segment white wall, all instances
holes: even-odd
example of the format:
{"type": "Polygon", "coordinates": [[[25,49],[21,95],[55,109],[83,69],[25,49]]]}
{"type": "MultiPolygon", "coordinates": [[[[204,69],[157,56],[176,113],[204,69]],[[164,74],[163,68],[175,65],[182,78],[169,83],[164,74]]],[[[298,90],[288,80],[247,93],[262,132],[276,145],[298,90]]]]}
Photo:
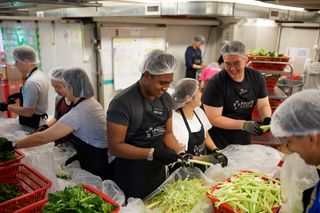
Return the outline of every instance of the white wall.
{"type": "MultiPolygon", "coordinates": [[[[87,73],[95,89],[97,84],[95,74],[96,71],[94,50],[94,46],[92,42],[92,25],[83,25],[82,23],[62,22],[39,22],[39,32],[40,54],[42,66],[42,70],[47,74],[52,68],[59,67],[73,67],[75,66],[83,68],[87,73]]],[[[48,114],[53,116],[54,110],[54,101],[56,95],[52,87],[50,87],[49,96],[49,107],[48,114]]]]}

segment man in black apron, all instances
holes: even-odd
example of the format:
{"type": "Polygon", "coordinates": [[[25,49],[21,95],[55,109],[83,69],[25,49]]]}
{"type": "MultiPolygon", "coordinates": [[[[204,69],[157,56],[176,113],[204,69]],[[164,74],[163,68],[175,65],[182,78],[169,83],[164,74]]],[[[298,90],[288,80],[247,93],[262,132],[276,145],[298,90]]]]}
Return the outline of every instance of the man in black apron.
{"type": "Polygon", "coordinates": [[[39,70],[36,65],[38,62],[37,55],[35,51],[32,47],[26,45],[18,47],[13,51],[13,55],[15,60],[15,65],[18,70],[22,73],[27,73],[27,77],[25,82],[21,88],[19,93],[13,94],[8,97],[8,103],[0,103],[0,111],[5,111],[7,110],[15,113],[19,115],[19,123],[21,124],[35,129],[39,127],[41,120],[47,118],[46,112],[48,108],[48,97],[49,83],[44,73],[39,70]],[[20,105],[19,107],[11,104],[17,99],[19,99],[20,105]]]}
{"type": "Polygon", "coordinates": [[[198,35],[193,38],[193,44],[186,49],[185,55],[186,75],[187,78],[191,78],[196,79],[196,77],[197,71],[205,67],[205,65],[203,65],[202,54],[200,47],[204,42],[205,40],[203,36],[199,35],[198,35]]]}
{"type": "Polygon", "coordinates": [[[252,120],[251,114],[255,105],[263,122],[264,126],[270,124],[271,111],[264,78],[260,72],[246,67],[247,60],[245,47],[240,41],[229,41],[220,49],[224,59],[224,69],[208,81],[203,96],[202,100],[206,114],[210,121],[213,127],[209,131],[210,136],[214,141],[218,148],[222,149],[231,144],[251,144],[251,139],[250,135],[262,135],[263,131],[258,123],[252,120]]]}
{"type": "Polygon", "coordinates": [[[166,179],[165,168],[165,164],[169,164],[178,160],[178,154],[180,147],[172,133],[172,104],[171,97],[166,91],[173,79],[173,72],[176,66],[176,59],[171,55],[159,50],[155,50],[149,54],[144,64],[142,77],[138,82],[118,94],[110,103],[107,114],[107,125],[109,152],[116,157],[115,164],[115,182],[124,192],[127,198],[131,197],[144,198],[158,187],[166,179]]]}

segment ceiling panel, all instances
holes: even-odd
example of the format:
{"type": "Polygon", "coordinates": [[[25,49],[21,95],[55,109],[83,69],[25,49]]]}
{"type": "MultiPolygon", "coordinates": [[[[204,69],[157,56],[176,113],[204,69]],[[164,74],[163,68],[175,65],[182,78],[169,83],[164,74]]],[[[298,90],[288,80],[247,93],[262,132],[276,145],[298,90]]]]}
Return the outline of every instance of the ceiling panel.
{"type": "Polygon", "coordinates": [[[288,6],[297,7],[301,7],[307,9],[305,10],[316,11],[320,11],[320,0],[259,0],[262,2],[276,4],[288,6]]]}

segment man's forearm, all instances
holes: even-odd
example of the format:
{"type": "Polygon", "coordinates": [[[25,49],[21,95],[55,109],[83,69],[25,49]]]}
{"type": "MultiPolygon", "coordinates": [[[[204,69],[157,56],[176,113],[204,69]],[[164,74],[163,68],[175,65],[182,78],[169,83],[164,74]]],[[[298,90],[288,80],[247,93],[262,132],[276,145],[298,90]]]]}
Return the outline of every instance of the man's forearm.
{"type": "Polygon", "coordinates": [[[150,148],[144,148],[138,147],[125,143],[121,143],[108,148],[111,154],[117,157],[128,159],[137,160],[143,160],[147,159],[150,151],[150,148]]]}
{"type": "Polygon", "coordinates": [[[164,140],[163,138],[165,146],[173,150],[177,153],[180,153],[182,149],[181,148],[178,142],[173,134],[174,133],[168,133],[164,135],[164,140]]]}
{"type": "Polygon", "coordinates": [[[221,128],[221,129],[238,130],[242,128],[243,120],[240,120],[229,118],[225,116],[220,116],[210,120],[211,124],[215,127],[221,128]]]}
{"type": "Polygon", "coordinates": [[[13,105],[8,105],[8,111],[10,111],[22,116],[28,117],[32,117],[33,113],[34,115],[35,109],[33,108],[26,108],[13,105]]]}

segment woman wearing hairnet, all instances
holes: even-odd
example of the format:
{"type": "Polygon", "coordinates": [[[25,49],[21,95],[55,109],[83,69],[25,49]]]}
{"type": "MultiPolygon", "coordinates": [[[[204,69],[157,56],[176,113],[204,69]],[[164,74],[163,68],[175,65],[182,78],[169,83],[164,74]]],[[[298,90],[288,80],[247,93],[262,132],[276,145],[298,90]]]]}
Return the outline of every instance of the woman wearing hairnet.
{"type": "MultiPolygon", "coordinates": [[[[70,101],[69,101],[63,89],[67,86],[63,83],[62,74],[64,70],[65,72],[66,68],[55,68],[50,71],[48,75],[51,81],[51,84],[57,94],[55,101],[55,111],[53,119],[52,119],[47,123],[40,126],[36,131],[36,132],[41,131],[43,131],[48,128],[55,124],[63,115],[70,111],[73,105],[74,104],[70,101]]],[[[64,138],[56,140],[55,143],[57,145],[61,143],[66,141],[69,137],[64,137],[64,138]]]]}
{"type": "Polygon", "coordinates": [[[201,91],[197,80],[189,78],[185,78],[177,82],[174,93],[172,94],[173,106],[174,111],[173,114],[173,132],[175,136],[180,144],[183,150],[182,151],[195,156],[201,156],[195,159],[205,160],[201,157],[209,158],[208,154],[212,154],[210,159],[204,161],[209,161],[212,163],[221,163],[222,166],[226,166],[227,162],[227,158],[221,153],[218,150],[208,133],[208,131],[211,127],[211,125],[203,110],[200,108],[202,92],[201,91]]]}
{"type": "Polygon", "coordinates": [[[139,81],[122,91],[116,96],[112,100],[108,108],[107,115],[108,140],[110,153],[116,157],[115,164],[115,182],[123,191],[127,198],[132,197],[143,198],[156,189],[166,179],[165,165],[177,161],[180,147],[172,132],[172,101],[170,95],[166,92],[173,79],[173,73],[176,67],[176,60],[172,55],[160,50],[153,50],[147,57],[142,68],[142,75],[139,81]]]}
{"type": "MultiPolygon", "coordinates": [[[[291,96],[287,99],[277,108],[272,117],[271,124],[271,131],[274,136],[281,138],[281,142],[286,143],[290,151],[298,153],[304,160],[307,164],[318,166],[320,163],[320,95],[320,90],[311,89],[299,92],[291,96]]],[[[303,202],[305,210],[304,212],[311,213],[316,213],[320,212],[320,181],[313,189],[306,190],[303,195],[303,202]]]]}
{"type": "Polygon", "coordinates": [[[61,93],[69,100],[74,103],[71,110],[62,116],[57,122],[47,129],[43,131],[35,133],[21,140],[16,141],[16,148],[24,148],[42,145],[61,138],[70,134],[70,140],[77,151],[77,156],[81,166],[81,168],[101,177],[103,179],[107,179],[112,178],[112,172],[108,163],[108,154],[106,134],[106,123],[104,110],[100,104],[93,98],[94,94],[93,88],[85,71],[80,68],[69,68],[62,72],[62,78],[61,93]]]}
{"type": "Polygon", "coordinates": [[[201,46],[205,41],[204,37],[201,35],[196,35],[193,39],[193,43],[192,45],[187,47],[185,54],[186,75],[187,78],[191,78],[196,79],[196,77],[197,71],[205,67],[205,66],[203,63],[202,57],[202,53],[200,48],[201,46]]]}
{"type": "Polygon", "coordinates": [[[25,82],[21,88],[19,93],[12,94],[8,96],[8,103],[0,102],[0,111],[10,111],[15,113],[19,115],[19,123],[35,129],[42,123],[42,119],[48,118],[46,112],[48,108],[48,100],[49,82],[47,78],[43,72],[37,68],[37,64],[39,63],[37,54],[33,48],[29,46],[25,45],[24,46],[20,46],[14,49],[13,54],[14,59],[16,68],[22,73],[26,73],[28,77],[25,82]],[[13,105],[16,99],[20,99],[20,106],[13,105]]]}
{"type": "Polygon", "coordinates": [[[213,127],[208,132],[218,148],[222,149],[231,144],[250,144],[251,140],[250,135],[262,135],[263,131],[257,122],[252,120],[251,114],[255,104],[264,125],[269,125],[271,118],[271,110],[267,94],[266,84],[264,78],[261,73],[245,66],[247,62],[245,45],[238,41],[229,41],[220,49],[224,59],[224,69],[217,74],[207,82],[206,88],[204,92],[202,100],[206,114],[213,127]]]}

